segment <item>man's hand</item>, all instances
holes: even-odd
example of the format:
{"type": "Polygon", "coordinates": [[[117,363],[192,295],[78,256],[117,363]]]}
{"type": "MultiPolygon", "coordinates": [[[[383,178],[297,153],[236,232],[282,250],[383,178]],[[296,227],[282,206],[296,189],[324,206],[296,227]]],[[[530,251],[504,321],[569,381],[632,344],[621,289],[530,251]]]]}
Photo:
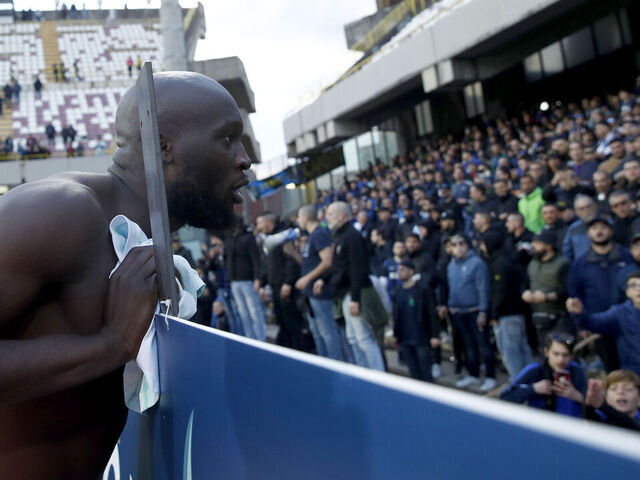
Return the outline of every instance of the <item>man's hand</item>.
{"type": "Polygon", "coordinates": [[[269,294],[268,294],[266,289],[264,288],[260,288],[259,291],[259,296],[262,302],[265,303],[269,301],[269,294]]]}
{"type": "Polygon", "coordinates": [[[312,280],[305,275],[301,277],[297,280],[295,284],[295,288],[299,290],[304,290],[310,282],[312,280]]]}
{"type": "Polygon", "coordinates": [[[586,399],[586,404],[594,408],[600,408],[605,402],[605,389],[602,381],[595,379],[590,379],[588,385],[588,389],[586,399]]]}
{"type": "Polygon", "coordinates": [[[357,317],[361,316],[360,315],[360,311],[359,302],[350,301],[349,306],[349,312],[352,316],[357,317]]]}
{"type": "Polygon", "coordinates": [[[105,313],[105,321],[101,332],[125,362],[136,358],[142,340],[148,329],[154,314],[158,300],[158,293],[156,269],[153,246],[137,247],[130,250],[128,254],[110,278],[105,313]]]}
{"type": "Polygon", "coordinates": [[[290,297],[292,289],[291,285],[285,284],[283,284],[280,291],[280,296],[282,299],[286,299],[290,297]]]}
{"type": "Polygon", "coordinates": [[[486,326],[487,320],[487,314],[484,312],[480,312],[477,317],[477,325],[480,330],[481,330],[486,326]]]}
{"type": "Polygon", "coordinates": [[[260,281],[259,279],[255,279],[253,282],[253,288],[256,293],[259,293],[260,289],[260,281]]]}
{"type": "Polygon", "coordinates": [[[577,402],[582,403],[584,399],[583,395],[575,388],[571,382],[565,383],[554,383],[552,386],[552,391],[558,396],[568,398],[577,402]]]}
{"type": "Polygon", "coordinates": [[[436,309],[438,310],[438,315],[440,319],[446,319],[448,311],[446,306],[440,306],[436,309]]]}
{"type": "Polygon", "coordinates": [[[314,282],[313,289],[313,295],[318,296],[322,294],[322,292],[324,285],[324,281],[321,279],[319,279],[314,282]]]}
{"type": "Polygon", "coordinates": [[[547,379],[536,382],[533,385],[534,392],[540,395],[551,395],[552,391],[552,382],[547,379]]]}
{"type": "Polygon", "coordinates": [[[225,312],[224,304],[223,303],[218,301],[214,301],[213,306],[213,311],[215,315],[219,317],[220,316],[225,312]]]}
{"type": "Polygon", "coordinates": [[[536,304],[545,302],[546,301],[546,297],[544,292],[540,290],[536,290],[532,292],[532,303],[536,303],[536,304]]]}
{"type": "Polygon", "coordinates": [[[398,345],[398,342],[396,337],[390,337],[390,341],[392,348],[397,349],[398,345]]]}
{"type": "Polygon", "coordinates": [[[529,303],[533,303],[533,291],[531,290],[525,290],[522,294],[522,296],[521,297],[524,302],[529,303]]]}
{"type": "Polygon", "coordinates": [[[438,337],[434,337],[430,339],[430,344],[431,348],[437,348],[441,345],[441,341],[440,340],[438,337]]]}
{"type": "Polygon", "coordinates": [[[584,308],[582,303],[580,299],[578,298],[568,298],[566,302],[566,308],[569,313],[578,314],[582,314],[584,308]]]}

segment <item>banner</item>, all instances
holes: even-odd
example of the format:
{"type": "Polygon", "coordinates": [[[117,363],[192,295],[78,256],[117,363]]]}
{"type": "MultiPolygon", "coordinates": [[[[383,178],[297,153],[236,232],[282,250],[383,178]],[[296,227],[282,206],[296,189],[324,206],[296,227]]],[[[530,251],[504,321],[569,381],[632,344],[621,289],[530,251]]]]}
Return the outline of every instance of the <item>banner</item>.
{"type": "Polygon", "coordinates": [[[363,368],[232,335],[176,319],[155,316],[162,391],[159,404],[148,414],[138,415],[130,411],[128,422],[104,476],[104,480],[189,480],[194,479],[253,480],[403,480],[422,479],[543,480],[637,478],[640,471],[640,440],[637,434],[497,400],[363,368]]]}

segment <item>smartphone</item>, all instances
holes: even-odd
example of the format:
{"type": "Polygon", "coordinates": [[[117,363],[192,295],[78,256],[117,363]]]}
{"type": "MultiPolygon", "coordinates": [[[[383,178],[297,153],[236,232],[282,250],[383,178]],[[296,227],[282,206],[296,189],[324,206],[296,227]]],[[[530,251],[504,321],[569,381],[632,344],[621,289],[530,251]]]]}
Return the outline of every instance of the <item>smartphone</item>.
{"type": "Polygon", "coordinates": [[[566,370],[560,370],[555,372],[555,383],[558,384],[568,385],[570,382],[570,372],[566,370]]]}

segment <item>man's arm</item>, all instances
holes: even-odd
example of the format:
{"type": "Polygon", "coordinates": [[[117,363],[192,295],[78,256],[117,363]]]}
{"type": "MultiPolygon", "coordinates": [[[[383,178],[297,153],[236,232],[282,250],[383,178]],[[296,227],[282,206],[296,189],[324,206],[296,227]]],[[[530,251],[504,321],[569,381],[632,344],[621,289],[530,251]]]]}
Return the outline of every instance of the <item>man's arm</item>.
{"type": "Polygon", "coordinates": [[[93,195],[78,186],[68,187],[63,185],[57,191],[47,186],[39,192],[40,186],[17,189],[0,202],[0,217],[4,220],[0,233],[0,337],[0,404],[33,398],[80,385],[114,370],[136,356],[139,346],[151,320],[157,301],[157,286],[152,247],[133,249],[110,280],[104,312],[98,312],[102,329],[94,335],[54,334],[24,340],[8,337],[7,331],[16,331],[29,320],[29,315],[47,283],[72,283],[93,259],[83,251],[99,243],[98,236],[107,241],[105,229],[106,220],[93,195]]]}
{"type": "Polygon", "coordinates": [[[256,281],[260,282],[262,268],[261,261],[261,254],[253,233],[252,235],[248,235],[247,242],[247,247],[250,262],[252,269],[254,282],[256,281]]]}
{"type": "Polygon", "coordinates": [[[477,268],[476,266],[475,284],[478,291],[479,305],[479,311],[482,313],[489,313],[489,279],[488,270],[482,259],[481,261],[478,256],[477,268]]]}

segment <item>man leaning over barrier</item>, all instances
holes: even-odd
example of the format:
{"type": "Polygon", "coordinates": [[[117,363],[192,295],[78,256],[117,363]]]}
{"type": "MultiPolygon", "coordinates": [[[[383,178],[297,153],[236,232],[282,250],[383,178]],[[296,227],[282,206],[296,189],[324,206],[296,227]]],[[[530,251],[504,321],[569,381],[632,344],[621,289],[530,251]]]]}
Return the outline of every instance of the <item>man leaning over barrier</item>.
{"type": "MultiPolygon", "coordinates": [[[[150,238],[150,223],[147,205],[137,101],[134,87],[124,94],[115,116],[119,147],[107,174],[65,173],[15,188],[0,199],[0,422],[0,469],[3,477],[26,479],[96,479],[102,472],[128,417],[123,396],[123,364],[135,358],[155,309],[158,298],[153,247],[134,248],[109,280],[109,274],[117,260],[109,235],[109,221],[120,213],[135,221],[150,238]]],[[[243,172],[251,166],[240,140],[243,128],[240,112],[227,90],[203,75],[185,72],[166,72],[155,76],[160,143],[167,193],[170,226],[173,231],[184,225],[222,230],[234,223],[233,205],[242,201],[237,189],[248,182],[243,172]]]]}

